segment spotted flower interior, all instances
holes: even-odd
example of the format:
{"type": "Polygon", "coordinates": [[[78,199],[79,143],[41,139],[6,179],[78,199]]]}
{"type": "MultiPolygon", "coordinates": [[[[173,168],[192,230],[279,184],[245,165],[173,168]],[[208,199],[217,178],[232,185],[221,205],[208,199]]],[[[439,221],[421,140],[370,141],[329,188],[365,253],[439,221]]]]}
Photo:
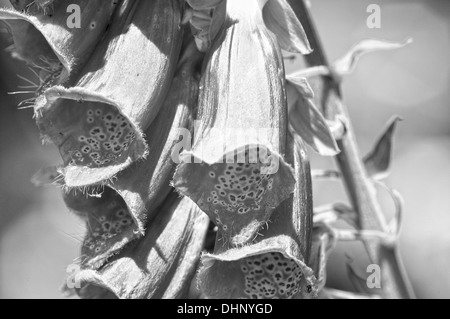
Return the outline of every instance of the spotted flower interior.
{"type": "Polygon", "coordinates": [[[50,109],[48,112],[43,112],[42,116],[52,123],[52,127],[48,128],[43,124],[41,126],[41,131],[52,139],[59,148],[65,165],[68,166],[83,166],[88,168],[103,167],[116,163],[124,162],[128,157],[132,157],[132,147],[136,142],[136,138],[134,130],[130,122],[114,108],[105,104],[81,101],[78,103],[73,101],[71,102],[61,103],[55,108],[50,109]]]}
{"type": "Polygon", "coordinates": [[[267,298],[290,299],[299,292],[300,282],[302,278],[302,270],[293,260],[286,258],[281,253],[268,253],[263,255],[252,257],[240,262],[240,269],[245,275],[245,294],[253,299],[269,299],[267,298]]]}
{"type": "MultiPolygon", "coordinates": [[[[290,241],[285,237],[281,236],[275,240],[262,241],[245,249],[232,249],[225,252],[213,255],[205,254],[202,259],[202,267],[199,274],[199,286],[207,298],[221,299],[226,298],[237,299],[306,299],[313,298],[317,291],[316,280],[314,271],[306,265],[302,258],[291,255],[294,250],[285,245],[290,241]]],[[[291,241],[289,245],[295,245],[291,241]]]]}
{"type": "Polygon", "coordinates": [[[264,174],[264,170],[270,170],[273,163],[264,163],[256,159],[252,158],[252,154],[257,154],[259,147],[247,149],[243,158],[240,154],[233,157],[234,163],[226,163],[226,159],[231,157],[224,156],[223,163],[215,163],[211,165],[204,163],[198,163],[195,157],[190,164],[180,165],[176,172],[174,185],[181,194],[188,196],[196,202],[202,210],[206,212],[219,228],[224,235],[225,244],[231,246],[242,245],[249,242],[255,237],[258,230],[270,217],[272,210],[277,207],[279,202],[283,201],[290,192],[289,182],[292,177],[292,169],[287,166],[281,166],[276,174],[264,174]],[[195,186],[198,181],[202,182],[195,186]]]}
{"type": "Polygon", "coordinates": [[[69,209],[81,217],[85,220],[87,232],[82,244],[81,255],[81,263],[84,267],[96,269],[100,267],[112,256],[122,249],[126,244],[140,236],[138,228],[124,200],[113,189],[107,188],[89,189],[84,193],[74,190],[69,192],[64,195],[65,202],[69,209]]]}

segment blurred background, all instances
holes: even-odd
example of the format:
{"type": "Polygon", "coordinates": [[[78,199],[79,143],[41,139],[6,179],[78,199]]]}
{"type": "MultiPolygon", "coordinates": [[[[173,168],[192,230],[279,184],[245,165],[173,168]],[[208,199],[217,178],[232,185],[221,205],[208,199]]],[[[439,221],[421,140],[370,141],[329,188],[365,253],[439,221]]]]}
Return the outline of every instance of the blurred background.
{"type": "MultiPolygon", "coordinates": [[[[330,61],[343,56],[356,42],[369,38],[400,41],[412,36],[414,43],[401,50],[372,54],[362,59],[355,73],[346,79],[343,86],[344,99],[349,108],[362,154],[368,152],[391,116],[397,114],[404,118],[397,131],[393,167],[387,183],[401,192],[407,203],[400,243],[402,257],[418,298],[450,298],[450,159],[450,8],[450,0],[370,0],[312,0],[312,11],[330,61]],[[381,6],[381,29],[369,29],[366,24],[368,5],[374,3],[381,6]]],[[[36,80],[32,73],[20,62],[13,60],[5,50],[10,44],[9,36],[0,25],[0,298],[62,298],[60,290],[66,275],[66,267],[77,257],[84,230],[83,224],[65,208],[58,188],[35,188],[29,180],[39,168],[60,163],[59,154],[53,146],[42,146],[31,109],[17,110],[17,105],[28,96],[13,96],[6,93],[17,90],[18,85],[28,85],[16,75],[36,80]]],[[[349,256],[358,261],[361,249],[359,244],[338,245],[328,265],[329,285],[338,288],[351,290],[346,275],[346,261],[349,256]]],[[[345,192],[339,183],[321,181],[314,184],[315,204],[319,205],[334,201],[347,201],[345,192]]],[[[311,155],[313,168],[334,167],[333,160],[311,155]]],[[[392,204],[386,196],[379,195],[388,216],[392,215],[392,204]]],[[[291,71],[297,67],[296,62],[287,62],[286,68],[291,71]]],[[[0,0],[0,5],[7,6],[8,1],[0,0]]]]}

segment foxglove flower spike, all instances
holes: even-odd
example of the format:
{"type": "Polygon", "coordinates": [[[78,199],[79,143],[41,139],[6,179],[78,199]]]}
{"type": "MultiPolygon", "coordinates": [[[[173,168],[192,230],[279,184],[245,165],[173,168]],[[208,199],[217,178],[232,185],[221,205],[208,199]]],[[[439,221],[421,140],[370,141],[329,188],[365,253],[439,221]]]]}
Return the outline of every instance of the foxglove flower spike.
{"type": "Polygon", "coordinates": [[[185,297],[195,273],[197,264],[203,244],[204,238],[209,224],[209,220],[189,198],[178,199],[171,196],[159,210],[157,216],[148,229],[146,236],[132,243],[116,256],[112,257],[106,265],[100,269],[96,270],[82,268],[81,270],[73,274],[69,282],[78,283],[79,287],[74,289],[81,298],[91,299],[102,298],[138,299],[163,298],[168,299],[185,297]]]}

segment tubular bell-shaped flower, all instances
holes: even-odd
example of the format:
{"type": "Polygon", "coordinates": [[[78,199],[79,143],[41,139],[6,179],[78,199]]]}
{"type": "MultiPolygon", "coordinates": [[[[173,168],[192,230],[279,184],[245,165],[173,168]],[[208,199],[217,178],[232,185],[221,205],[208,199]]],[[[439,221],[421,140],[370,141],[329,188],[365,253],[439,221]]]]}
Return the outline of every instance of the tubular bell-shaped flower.
{"type": "Polygon", "coordinates": [[[80,262],[83,267],[88,268],[97,269],[104,265],[107,259],[122,249],[125,245],[141,236],[137,224],[130,213],[128,208],[122,197],[109,187],[102,187],[98,188],[90,188],[82,192],[74,190],[64,193],[64,199],[67,206],[71,211],[86,221],[86,226],[87,232],[82,244],[80,262]]]}
{"type": "Polygon", "coordinates": [[[105,32],[110,21],[112,14],[118,3],[117,0],[98,1],[80,0],[56,0],[52,1],[11,1],[14,7],[22,12],[16,10],[0,9],[0,19],[6,22],[10,27],[15,47],[15,56],[33,65],[49,68],[51,64],[46,66],[42,63],[60,63],[64,69],[58,69],[61,81],[65,79],[86,62],[90,55],[105,32]],[[68,23],[68,9],[70,5],[76,5],[80,7],[79,16],[75,18],[79,24],[72,25],[68,23]],[[46,52],[48,47],[52,49],[53,53],[46,52]],[[57,61],[53,60],[56,55],[57,61]]]}
{"type": "MultiPolygon", "coordinates": [[[[84,264],[97,268],[95,265],[100,264],[123,247],[128,242],[144,234],[146,227],[158,211],[157,207],[165,200],[172,189],[170,183],[175,168],[175,164],[172,159],[178,145],[180,130],[192,128],[192,112],[197,103],[198,83],[196,72],[196,66],[201,62],[202,54],[197,51],[193,41],[188,41],[183,51],[183,55],[172,83],[172,87],[161,111],[154,122],[146,133],[150,151],[147,159],[135,163],[123,171],[113,181],[106,181],[103,192],[101,187],[92,186],[87,188],[87,192],[100,193],[93,197],[86,196],[81,192],[71,191],[66,196],[66,204],[73,210],[87,219],[88,231],[83,247],[84,264]],[[118,201],[118,206],[110,203],[114,201],[118,201]],[[121,230],[116,231],[116,224],[121,230]],[[127,221],[120,220],[126,216],[127,221]],[[106,237],[102,234],[107,231],[106,237]]],[[[53,180],[59,177],[56,170],[45,170],[40,172],[39,176],[53,176],[53,180]]],[[[51,177],[45,179],[51,181],[51,177]]]]}
{"type": "Polygon", "coordinates": [[[110,27],[76,80],[70,81],[72,86],[68,88],[57,86],[46,90],[35,106],[37,122],[42,134],[57,145],[64,160],[64,172],[66,184],[70,187],[97,183],[112,177],[135,161],[146,156],[148,149],[143,134],[160,111],[170,86],[179,56],[182,41],[181,12],[180,0],[138,0],[121,2],[114,14],[110,27]]]}
{"type": "Polygon", "coordinates": [[[222,235],[218,233],[214,254],[203,254],[202,259],[202,265],[198,277],[199,288],[207,298],[306,298],[315,297],[317,290],[313,270],[307,266],[308,258],[310,252],[312,229],[312,188],[309,163],[301,138],[296,138],[295,151],[291,148],[286,156],[287,160],[295,158],[295,175],[297,179],[294,194],[276,209],[265,229],[261,230],[261,234],[252,244],[242,247],[229,249],[224,245],[222,235]]]}
{"type": "Polygon", "coordinates": [[[226,17],[225,22],[207,55],[207,60],[200,86],[199,107],[192,151],[182,154],[181,162],[174,176],[174,185],[180,193],[191,198],[206,212],[219,228],[227,244],[235,246],[243,245],[253,240],[260,227],[268,221],[274,209],[292,194],[295,182],[292,167],[283,160],[286,144],[287,120],[287,110],[284,86],[284,68],[282,55],[275,36],[265,28],[261,10],[256,0],[243,1],[229,0],[226,3],[226,17]]]}
{"type": "Polygon", "coordinates": [[[210,221],[189,198],[178,199],[174,193],[158,211],[157,215],[145,236],[126,247],[121,253],[113,257],[105,266],[98,270],[83,269],[73,274],[69,281],[77,284],[76,293],[82,298],[102,298],[115,297],[125,299],[137,299],[160,298],[168,299],[186,297],[191,281],[195,274],[196,268],[208,226],[210,221]]]}

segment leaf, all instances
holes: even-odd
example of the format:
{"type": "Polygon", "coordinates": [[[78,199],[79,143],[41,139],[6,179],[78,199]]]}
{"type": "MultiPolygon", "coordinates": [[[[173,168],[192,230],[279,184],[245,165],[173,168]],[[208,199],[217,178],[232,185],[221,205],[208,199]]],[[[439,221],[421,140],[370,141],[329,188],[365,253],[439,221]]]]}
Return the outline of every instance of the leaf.
{"type": "Polygon", "coordinates": [[[389,124],[376,143],[374,147],[364,158],[364,163],[369,176],[375,179],[383,179],[387,177],[389,173],[389,170],[391,165],[393,149],[393,143],[394,133],[398,122],[402,120],[400,117],[396,116],[389,121],[389,124]]]}
{"type": "Polygon", "coordinates": [[[312,90],[307,83],[305,78],[301,80],[297,78],[288,77],[287,90],[287,94],[293,99],[289,105],[289,119],[292,129],[309,145],[318,153],[323,156],[335,156],[340,152],[335,139],[324,117],[314,104],[311,97],[313,96],[312,90]]]}
{"type": "Polygon", "coordinates": [[[408,38],[408,39],[401,43],[397,42],[391,42],[380,40],[365,40],[357,44],[343,57],[334,63],[333,68],[335,72],[339,75],[346,75],[352,73],[356,67],[358,62],[363,55],[370,53],[380,51],[399,49],[404,47],[412,42],[412,38],[408,38]]]}
{"type": "Polygon", "coordinates": [[[308,54],[312,52],[307,36],[300,21],[298,19],[291,7],[286,0],[269,0],[263,8],[263,15],[265,23],[268,29],[276,35],[282,49],[292,53],[308,54]]]}
{"type": "Polygon", "coordinates": [[[297,90],[304,98],[313,99],[314,97],[314,92],[309,83],[306,77],[298,76],[299,75],[295,73],[286,76],[287,80],[294,85],[297,90]]]}

